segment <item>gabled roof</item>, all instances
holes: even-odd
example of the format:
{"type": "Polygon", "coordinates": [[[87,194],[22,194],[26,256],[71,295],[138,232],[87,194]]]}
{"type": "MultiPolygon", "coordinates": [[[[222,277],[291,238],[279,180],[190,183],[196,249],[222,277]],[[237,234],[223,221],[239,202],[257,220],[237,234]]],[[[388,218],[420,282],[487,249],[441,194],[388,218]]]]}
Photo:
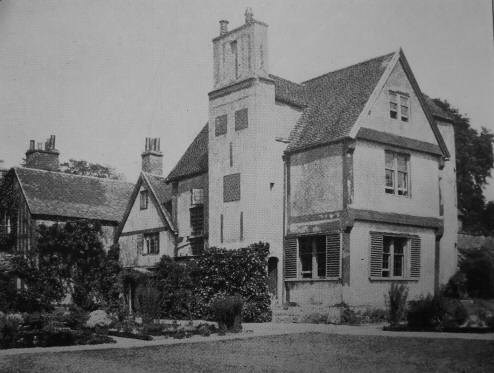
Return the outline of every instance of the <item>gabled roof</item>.
{"type": "Polygon", "coordinates": [[[178,162],[174,169],[169,174],[167,178],[168,182],[180,179],[207,172],[208,170],[208,141],[209,143],[208,122],[206,124],[192,142],[178,162]]]}
{"type": "Polygon", "coordinates": [[[172,194],[171,185],[168,185],[165,177],[144,172],[141,173],[127,202],[123,217],[119,225],[116,236],[118,237],[121,233],[126,223],[128,217],[138,197],[142,184],[150,192],[149,195],[160,216],[164,225],[169,227],[174,234],[178,232],[174,224],[169,211],[165,208],[164,204],[172,199],[172,194]]]}
{"type": "Polygon", "coordinates": [[[18,167],[13,169],[26,199],[31,214],[58,217],[79,218],[119,222],[122,217],[134,184],[110,179],[76,175],[65,173],[18,167]]]}
{"type": "Polygon", "coordinates": [[[349,136],[350,131],[395,53],[391,53],[369,60],[314,78],[303,83],[308,101],[308,106],[304,111],[299,121],[290,135],[290,142],[287,148],[287,152],[299,150],[304,148],[326,143],[335,139],[349,136]]]}

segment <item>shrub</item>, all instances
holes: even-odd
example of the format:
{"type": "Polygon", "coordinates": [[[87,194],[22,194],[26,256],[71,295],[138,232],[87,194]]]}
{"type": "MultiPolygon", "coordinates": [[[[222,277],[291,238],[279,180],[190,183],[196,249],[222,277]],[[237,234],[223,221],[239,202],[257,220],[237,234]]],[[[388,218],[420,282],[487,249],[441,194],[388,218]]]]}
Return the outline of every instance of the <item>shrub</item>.
{"type": "Polygon", "coordinates": [[[407,317],[408,327],[414,329],[433,329],[441,326],[445,315],[445,308],[442,300],[440,296],[434,296],[428,295],[425,297],[421,296],[418,300],[408,301],[408,308],[407,317]]]}
{"type": "Polygon", "coordinates": [[[97,310],[92,312],[91,312],[88,319],[86,323],[86,326],[90,328],[108,328],[112,322],[111,318],[108,315],[104,310],[97,310]]]}
{"type": "Polygon", "coordinates": [[[143,323],[148,323],[160,318],[160,314],[161,302],[162,297],[160,292],[152,281],[148,280],[145,285],[138,287],[136,293],[136,306],[137,310],[143,318],[143,323]]]}
{"type": "Polygon", "coordinates": [[[343,308],[343,310],[341,314],[341,323],[344,324],[352,325],[356,325],[360,324],[361,320],[361,319],[354,310],[347,306],[343,308]]]}
{"type": "Polygon", "coordinates": [[[211,305],[211,310],[218,325],[221,330],[225,330],[237,332],[241,330],[241,317],[243,302],[241,296],[220,296],[213,301],[211,305]]]}
{"type": "Polygon", "coordinates": [[[472,297],[485,299],[494,298],[494,252],[491,248],[483,247],[482,248],[465,250],[461,253],[463,254],[459,264],[459,269],[466,277],[466,286],[468,294],[472,297]]]}
{"type": "Polygon", "coordinates": [[[406,309],[406,305],[408,294],[408,287],[403,284],[392,283],[388,292],[386,299],[386,304],[388,315],[388,322],[392,325],[398,325],[400,321],[404,319],[406,309]]]}
{"type": "Polygon", "coordinates": [[[447,297],[464,299],[468,296],[467,287],[467,279],[466,274],[458,270],[450,279],[442,291],[443,295],[447,297]]]}

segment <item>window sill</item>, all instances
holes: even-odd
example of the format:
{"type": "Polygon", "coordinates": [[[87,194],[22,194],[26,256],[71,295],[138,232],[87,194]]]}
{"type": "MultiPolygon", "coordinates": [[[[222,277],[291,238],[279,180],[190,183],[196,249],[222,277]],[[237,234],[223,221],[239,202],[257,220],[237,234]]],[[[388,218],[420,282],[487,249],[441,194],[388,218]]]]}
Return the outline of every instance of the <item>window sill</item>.
{"type": "Polygon", "coordinates": [[[381,281],[384,282],[391,282],[395,281],[406,282],[417,282],[421,279],[420,278],[416,278],[406,277],[407,278],[399,277],[369,277],[369,280],[375,282],[381,281]]]}
{"type": "Polygon", "coordinates": [[[342,279],[339,277],[332,277],[328,278],[294,278],[284,279],[285,282],[332,282],[339,281],[342,279]]]}

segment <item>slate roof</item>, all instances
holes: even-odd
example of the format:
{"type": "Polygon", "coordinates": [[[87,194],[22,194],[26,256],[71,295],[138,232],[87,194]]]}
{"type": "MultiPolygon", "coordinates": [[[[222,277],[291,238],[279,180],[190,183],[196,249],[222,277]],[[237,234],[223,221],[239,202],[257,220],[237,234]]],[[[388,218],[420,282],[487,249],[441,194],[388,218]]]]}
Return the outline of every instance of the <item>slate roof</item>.
{"type": "Polygon", "coordinates": [[[129,198],[133,189],[133,184],[111,179],[84,176],[20,167],[14,169],[26,198],[31,214],[36,215],[92,219],[119,222],[123,216],[129,198]]]}
{"type": "Polygon", "coordinates": [[[290,143],[287,148],[288,152],[320,144],[349,135],[350,131],[392,58],[395,53],[391,53],[369,60],[314,78],[303,83],[308,101],[308,106],[304,111],[299,121],[290,135],[290,143]]]}
{"type": "Polygon", "coordinates": [[[165,177],[148,173],[145,173],[146,176],[160,204],[167,202],[172,199],[172,185],[168,183],[165,177]]]}
{"type": "Polygon", "coordinates": [[[304,85],[299,84],[280,77],[270,74],[269,77],[274,81],[275,87],[275,96],[276,100],[292,105],[300,107],[304,107],[307,106],[307,98],[304,85]]]}
{"type": "Polygon", "coordinates": [[[204,173],[208,171],[208,129],[208,123],[205,125],[187,149],[173,170],[169,174],[167,178],[168,181],[172,181],[199,174],[204,173]]]}

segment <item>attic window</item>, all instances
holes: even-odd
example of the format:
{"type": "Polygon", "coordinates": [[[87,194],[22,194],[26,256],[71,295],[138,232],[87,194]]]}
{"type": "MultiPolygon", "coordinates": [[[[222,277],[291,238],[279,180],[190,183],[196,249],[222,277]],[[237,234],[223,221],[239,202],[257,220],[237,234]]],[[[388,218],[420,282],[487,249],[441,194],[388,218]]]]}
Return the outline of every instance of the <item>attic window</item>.
{"type": "Polygon", "coordinates": [[[143,210],[148,208],[148,191],[146,190],[144,190],[140,192],[140,209],[143,210]]]}
{"type": "Polygon", "coordinates": [[[392,91],[389,91],[390,111],[390,116],[392,119],[396,119],[400,118],[404,122],[409,122],[409,99],[408,95],[392,91]]]}

